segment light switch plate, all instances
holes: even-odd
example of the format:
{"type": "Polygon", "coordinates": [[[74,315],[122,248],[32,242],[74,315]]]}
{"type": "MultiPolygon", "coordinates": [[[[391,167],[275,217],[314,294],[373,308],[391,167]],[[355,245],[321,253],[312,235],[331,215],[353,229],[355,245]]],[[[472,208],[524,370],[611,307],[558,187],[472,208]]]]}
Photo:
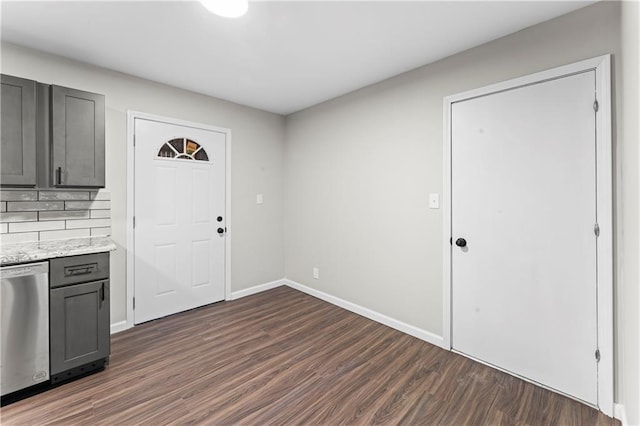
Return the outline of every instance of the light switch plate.
{"type": "Polygon", "coordinates": [[[256,199],[256,203],[259,204],[263,204],[263,194],[257,194],[256,199]]]}
{"type": "Polygon", "coordinates": [[[431,193],[429,196],[429,208],[432,209],[439,209],[439,194],[437,193],[431,193]]]}

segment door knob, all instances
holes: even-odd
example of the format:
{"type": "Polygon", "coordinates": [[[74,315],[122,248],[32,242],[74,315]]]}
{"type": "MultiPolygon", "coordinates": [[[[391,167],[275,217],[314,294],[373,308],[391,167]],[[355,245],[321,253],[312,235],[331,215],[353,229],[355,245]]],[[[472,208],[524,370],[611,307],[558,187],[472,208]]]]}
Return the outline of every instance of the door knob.
{"type": "Polygon", "coordinates": [[[465,239],[463,238],[458,238],[455,243],[458,247],[466,247],[467,243],[465,239]]]}
{"type": "Polygon", "coordinates": [[[222,216],[218,216],[217,219],[218,222],[221,222],[223,220],[222,216]]]}
{"type": "Polygon", "coordinates": [[[218,234],[222,235],[224,233],[224,229],[222,228],[218,228],[217,230],[218,234]]]}

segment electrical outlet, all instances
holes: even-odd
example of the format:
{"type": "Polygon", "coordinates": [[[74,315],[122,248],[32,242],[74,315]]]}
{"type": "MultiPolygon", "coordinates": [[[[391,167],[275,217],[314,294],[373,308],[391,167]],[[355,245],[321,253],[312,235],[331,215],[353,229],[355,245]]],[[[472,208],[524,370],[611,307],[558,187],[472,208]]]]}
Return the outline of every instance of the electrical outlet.
{"type": "Polygon", "coordinates": [[[313,269],[313,278],[315,279],[319,279],[319,268],[315,267],[313,269]]]}

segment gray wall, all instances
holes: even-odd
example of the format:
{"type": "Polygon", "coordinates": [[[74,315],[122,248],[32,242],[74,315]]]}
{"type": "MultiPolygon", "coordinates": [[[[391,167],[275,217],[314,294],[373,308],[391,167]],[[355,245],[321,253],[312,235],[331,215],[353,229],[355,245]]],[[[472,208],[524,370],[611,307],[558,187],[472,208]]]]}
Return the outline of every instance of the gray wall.
{"type": "Polygon", "coordinates": [[[127,162],[126,131],[126,110],[133,110],[228,128],[232,131],[231,194],[231,286],[234,291],[282,278],[284,274],[282,231],[282,187],[284,119],[280,116],[164,85],[76,62],[3,42],[1,48],[2,72],[48,83],[72,87],[106,95],[106,190],[111,191],[112,237],[119,247],[112,255],[111,271],[112,323],[126,320],[125,285],[126,236],[126,166],[127,162]],[[264,193],[264,204],[258,206],[255,202],[256,193],[264,193]]]}
{"type": "Polygon", "coordinates": [[[633,425],[640,425],[640,275],[639,271],[640,259],[640,176],[638,171],[640,166],[640,134],[638,130],[640,89],[639,81],[640,37],[639,31],[640,19],[640,6],[638,2],[624,1],[622,5],[621,14],[622,69],[621,76],[623,89],[619,94],[621,98],[621,110],[618,115],[621,125],[619,129],[619,174],[619,186],[617,206],[619,211],[618,234],[618,293],[619,307],[617,321],[619,355],[618,357],[619,399],[625,406],[628,424],[633,425]]]}
{"type": "MultiPolygon", "coordinates": [[[[428,193],[442,191],[443,97],[531,73],[609,53],[614,55],[614,110],[620,110],[621,76],[621,5],[617,2],[602,2],[516,33],[292,115],[286,119],[284,211],[285,215],[285,271],[288,278],[438,335],[442,335],[442,210],[428,210],[428,193]],[[320,267],[320,280],[312,279],[312,267],[320,267]]],[[[637,392],[637,352],[622,350],[620,342],[635,333],[637,342],[637,285],[638,157],[637,140],[618,138],[614,145],[617,152],[616,177],[616,241],[618,253],[627,245],[626,288],[635,298],[616,309],[616,320],[636,322],[627,326],[624,336],[617,334],[617,390],[621,401],[625,401],[624,392],[637,392]],[[620,231],[625,225],[632,234],[628,237],[620,231]],[[636,375],[626,380],[626,371],[636,375]],[[622,160],[621,151],[630,152],[622,160]]],[[[619,255],[616,261],[617,286],[621,287],[622,259],[619,255]]],[[[614,125],[617,134],[622,133],[619,119],[614,125]]],[[[633,400],[629,411],[637,410],[638,404],[633,400]]]]}
{"type": "Polygon", "coordinates": [[[288,278],[374,310],[436,334],[442,335],[442,210],[428,210],[428,193],[442,193],[443,97],[504,80],[607,53],[619,54],[619,4],[602,3],[522,31],[287,117],[285,152],[285,268],[288,278]],[[320,280],[313,280],[311,274],[313,266],[320,267],[320,280]]]}

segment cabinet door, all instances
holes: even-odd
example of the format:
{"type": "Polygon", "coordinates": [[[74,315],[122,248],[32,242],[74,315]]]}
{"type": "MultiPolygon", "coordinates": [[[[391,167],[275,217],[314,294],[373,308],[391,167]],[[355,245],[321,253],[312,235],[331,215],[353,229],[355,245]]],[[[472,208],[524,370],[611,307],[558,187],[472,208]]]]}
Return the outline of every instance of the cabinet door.
{"type": "Polygon", "coordinates": [[[51,376],[75,367],[107,357],[110,349],[109,281],[105,280],[52,289],[50,293],[50,320],[51,376]]]}
{"type": "Polygon", "coordinates": [[[0,183],[4,186],[36,186],[36,99],[35,90],[37,82],[6,75],[1,75],[1,91],[0,95],[1,103],[1,178],[0,183]]]}
{"type": "Polygon", "coordinates": [[[105,100],[103,95],[96,94],[58,86],[52,86],[51,103],[52,152],[53,159],[52,164],[53,182],[55,187],[104,187],[105,183],[105,100]]]}

